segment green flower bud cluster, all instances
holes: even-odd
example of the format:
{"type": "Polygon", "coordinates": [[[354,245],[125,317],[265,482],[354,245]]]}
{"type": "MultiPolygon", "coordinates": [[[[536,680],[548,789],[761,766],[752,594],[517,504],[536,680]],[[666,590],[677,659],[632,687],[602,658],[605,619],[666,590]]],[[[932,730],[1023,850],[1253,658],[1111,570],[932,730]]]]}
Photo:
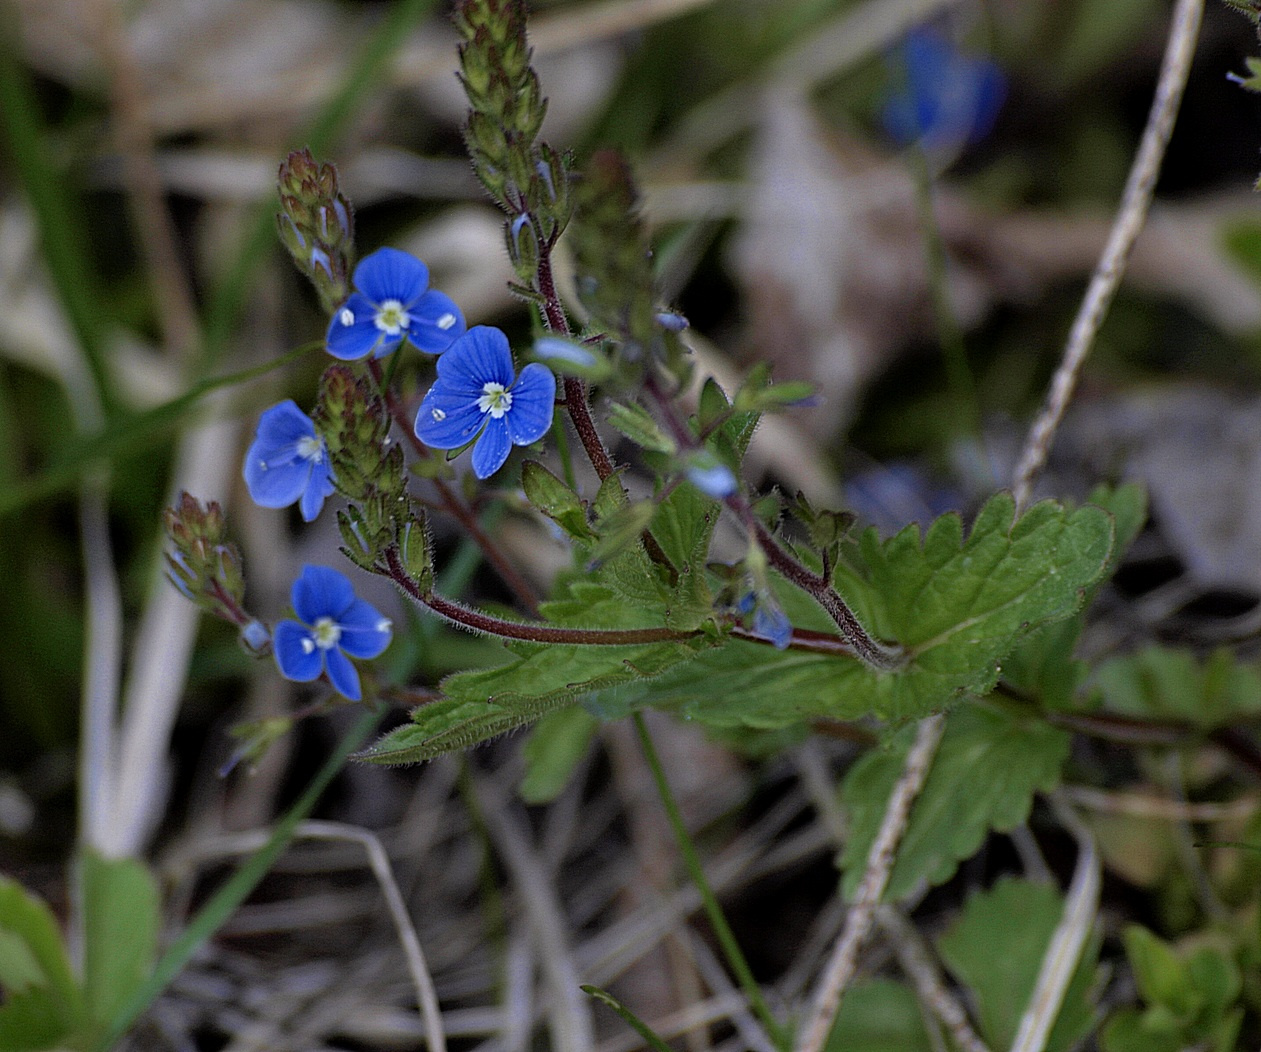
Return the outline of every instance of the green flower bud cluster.
{"type": "Polygon", "coordinates": [[[599,151],[591,157],[575,187],[575,220],[569,236],[575,259],[577,293],[595,328],[600,329],[618,345],[617,359],[624,384],[641,377],[649,361],[657,359],[680,384],[686,380],[690,366],[687,353],[677,335],[679,326],[663,324],[655,300],[651,253],[640,214],[638,193],[627,161],[616,151],[599,151]]]}
{"type": "Polygon", "coordinates": [[[525,294],[534,297],[540,257],[550,251],[568,221],[571,208],[569,190],[569,159],[537,138],[547,109],[536,72],[531,66],[525,28],[526,13],[523,0],[462,0],[455,9],[454,22],[463,40],[459,49],[461,77],[471,107],[465,129],[465,141],[476,172],[493,199],[510,217],[505,226],[507,250],[525,294]]]}
{"type": "Polygon", "coordinates": [[[251,621],[244,607],[245,586],[240,552],[227,538],[226,520],[220,505],[212,500],[204,506],[187,492],[181,492],[176,504],[163,511],[163,526],[172,547],[166,554],[168,576],[177,589],[207,613],[241,626],[251,621]]]}
{"type": "Polygon", "coordinates": [[[337,515],[346,555],[362,569],[377,571],[382,554],[416,520],[406,491],[406,471],[402,447],[390,441],[390,418],[383,400],[366,377],[358,377],[348,365],[332,365],[324,373],[313,419],[317,430],[326,443],[336,485],[353,503],[337,515]]]}
{"type": "Polygon", "coordinates": [[[276,215],[280,238],[299,270],[313,282],[325,311],[329,313],[348,296],[350,267],[353,256],[353,211],[348,201],[340,192],[336,170],[331,163],[317,164],[308,149],[291,152],[279,168],[278,188],[283,210],[276,215]]]}

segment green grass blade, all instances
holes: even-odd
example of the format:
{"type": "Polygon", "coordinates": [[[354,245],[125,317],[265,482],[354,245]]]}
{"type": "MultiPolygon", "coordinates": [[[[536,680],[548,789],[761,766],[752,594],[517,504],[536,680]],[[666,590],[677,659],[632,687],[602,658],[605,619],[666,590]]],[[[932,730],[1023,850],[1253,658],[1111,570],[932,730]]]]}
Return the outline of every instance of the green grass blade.
{"type": "Polygon", "coordinates": [[[580,989],[596,1000],[610,1008],[638,1033],[654,1052],[673,1052],[667,1044],[649,1027],[619,1001],[606,991],[593,985],[583,984],[580,989]]]}

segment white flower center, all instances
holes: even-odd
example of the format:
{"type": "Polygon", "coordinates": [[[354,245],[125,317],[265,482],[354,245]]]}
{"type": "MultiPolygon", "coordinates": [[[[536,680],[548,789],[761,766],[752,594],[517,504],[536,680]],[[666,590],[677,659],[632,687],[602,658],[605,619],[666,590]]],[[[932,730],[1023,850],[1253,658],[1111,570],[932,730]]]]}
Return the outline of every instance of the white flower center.
{"type": "Polygon", "coordinates": [[[457,319],[455,314],[448,312],[442,315],[437,319],[436,324],[438,328],[444,331],[449,329],[456,323],[457,319]]]}
{"type": "Polygon", "coordinates": [[[512,403],[512,395],[502,384],[494,382],[487,382],[483,387],[483,394],[477,399],[477,406],[484,413],[489,413],[493,419],[500,419],[510,410],[512,403]]]}
{"type": "Polygon", "coordinates": [[[297,447],[297,454],[303,459],[318,463],[322,462],[325,450],[323,441],[315,436],[306,436],[298,440],[297,447]]]}
{"type": "Polygon", "coordinates": [[[331,617],[325,616],[318,619],[312,628],[314,645],[320,649],[329,650],[336,646],[342,633],[342,628],[331,617]]]}
{"type": "Polygon", "coordinates": [[[381,331],[391,336],[395,336],[410,325],[410,316],[400,301],[393,299],[385,301],[378,306],[374,321],[375,326],[381,331]]]}

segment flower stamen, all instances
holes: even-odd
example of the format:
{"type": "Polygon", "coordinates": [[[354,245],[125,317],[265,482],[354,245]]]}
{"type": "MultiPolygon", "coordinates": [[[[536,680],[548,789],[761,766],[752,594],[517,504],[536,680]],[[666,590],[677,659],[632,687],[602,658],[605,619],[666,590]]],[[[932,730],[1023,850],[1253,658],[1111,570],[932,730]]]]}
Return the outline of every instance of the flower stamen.
{"type": "Polygon", "coordinates": [[[503,384],[491,381],[483,385],[483,394],[477,399],[477,406],[481,412],[490,414],[493,419],[500,419],[508,412],[512,404],[512,395],[503,384]]]}
{"type": "Polygon", "coordinates": [[[411,318],[401,302],[395,299],[385,301],[378,306],[374,319],[374,324],[377,329],[390,336],[396,336],[410,325],[411,318]]]}

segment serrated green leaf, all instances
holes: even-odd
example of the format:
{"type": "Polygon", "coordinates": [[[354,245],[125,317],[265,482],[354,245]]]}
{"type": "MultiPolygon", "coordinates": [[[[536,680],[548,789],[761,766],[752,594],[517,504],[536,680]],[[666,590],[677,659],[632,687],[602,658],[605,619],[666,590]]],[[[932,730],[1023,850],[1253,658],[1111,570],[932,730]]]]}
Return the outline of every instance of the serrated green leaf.
{"type": "MultiPolygon", "coordinates": [[[[985,694],[997,680],[1001,660],[1030,630],[1073,614],[1084,593],[1103,573],[1111,547],[1112,523],[1106,512],[1089,506],[1070,512],[1050,501],[1037,504],[1015,523],[1011,496],[999,493],[982,509],[966,542],[958,515],[946,515],[932,524],[922,546],[913,527],[882,543],[874,530],[864,533],[856,563],[837,573],[838,589],[877,637],[903,642],[912,654],[908,666],[896,672],[878,672],[855,659],[795,650],[782,651],[733,639],[653,682],[596,702],[611,714],[645,704],[677,708],[686,716],[717,726],[745,725],[768,730],[815,718],[853,719],[871,715],[887,718],[919,717],[969,694],[985,694]]],[[[834,632],[836,628],[808,596],[786,586],[777,589],[777,596],[795,626],[834,632]]]]}
{"type": "MultiPolygon", "coordinates": [[[[951,974],[969,989],[978,1008],[978,1021],[982,1037],[993,1049],[1010,1047],[1037,980],[1044,954],[1063,913],[1063,900],[1055,886],[1008,877],[969,899],[961,917],[937,940],[937,949],[951,974]]],[[[1091,1027],[1094,1012],[1088,998],[1096,966],[1098,939],[1080,961],[1045,1046],[1051,1052],[1071,1048],[1091,1027]]]]}
{"type": "Polygon", "coordinates": [[[521,798],[532,805],[546,803],[555,799],[568,781],[575,767],[586,753],[598,724],[597,719],[580,706],[572,706],[552,713],[539,721],[522,751],[526,769],[520,788],[521,798]]]}
{"type": "MultiPolygon", "coordinates": [[[[1060,710],[1077,708],[1077,694],[1089,676],[1089,666],[1073,656],[1084,625],[1084,612],[1068,620],[1046,626],[1030,634],[1003,661],[1002,672],[1004,681],[1017,690],[1035,699],[1043,708],[1060,710]]],[[[1147,518],[1147,494],[1140,484],[1128,484],[1117,488],[1102,486],[1092,491],[1086,503],[1104,509],[1114,518],[1114,548],[1100,582],[1111,576],[1124,553],[1141,530],[1147,518]]],[[[1098,583],[1087,590],[1084,605],[1088,606],[1097,588],[1098,583]]]]}
{"type": "Polygon", "coordinates": [[[53,1047],[68,1035],[87,1026],[87,1015],[83,994],[73,974],[56,919],[45,903],[9,878],[0,876],[0,994],[0,1050],[40,1049],[53,1047]]]}
{"type": "Polygon", "coordinates": [[[707,431],[731,412],[731,404],[715,379],[711,377],[704,381],[698,401],[698,422],[702,431],[707,431]]]}
{"type": "Polygon", "coordinates": [[[1203,659],[1189,651],[1153,646],[1136,653],[1104,662],[1096,671],[1091,681],[1099,689],[1104,709],[1108,712],[1148,719],[1152,718],[1182,720],[1207,729],[1226,725],[1261,712],[1261,671],[1252,666],[1239,664],[1232,652],[1223,647],[1203,659]]]}
{"type": "Polygon", "coordinates": [[[825,1052],[929,1052],[933,1047],[925,1032],[922,1011],[914,992],[903,983],[886,979],[873,979],[856,985],[847,992],[836,1017],[825,1048],[825,1052]]]}
{"type": "Polygon", "coordinates": [[[642,533],[650,524],[657,508],[651,500],[623,504],[606,515],[601,516],[593,526],[599,538],[586,552],[587,563],[598,565],[639,544],[642,533]]]}
{"type": "Polygon", "coordinates": [[[89,1012],[97,1022],[107,1023],[149,977],[156,959],[160,912],[160,900],[156,880],[144,864],[134,859],[110,859],[88,852],[83,857],[81,870],[85,944],[85,990],[89,1012]]]}
{"type": "MultiPolygon", "coordinates": [[[[1050,790],[1059,784],[1061,768],[1068,754],[1069,735],[1040,720],[974,704],[961,706],[949,715],[946,730],[924,786],[913,807],[885,893],[886,901],[895,901],[911,893],[923,881],[935,886],[951,878],[960,862],[976,853],[991,830],[1007,831],[1027,820],[1034,792],[1050,790]]],[[[850,837],[842,854],[843,888],[847,896],[853,896],[915,731],[909,726],[898,733],[887,747],[870,751],[851,768],[843,784],[842,799],[850,819],[850,837]]]]}

